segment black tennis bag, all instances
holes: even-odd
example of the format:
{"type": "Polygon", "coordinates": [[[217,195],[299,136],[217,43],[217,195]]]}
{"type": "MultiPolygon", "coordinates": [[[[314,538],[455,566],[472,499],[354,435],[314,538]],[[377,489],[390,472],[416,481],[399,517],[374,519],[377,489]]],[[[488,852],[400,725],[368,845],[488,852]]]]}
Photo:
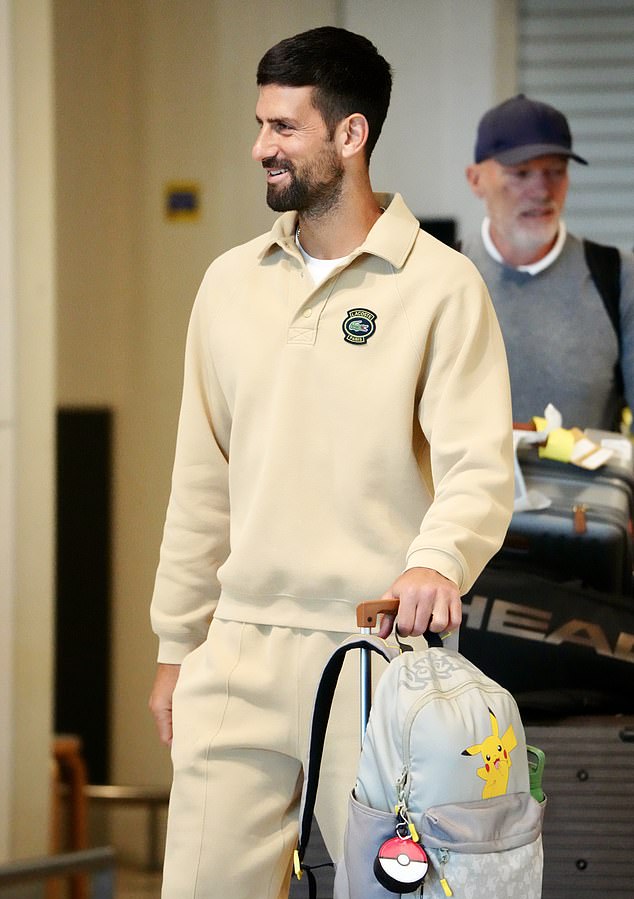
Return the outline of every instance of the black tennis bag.
{"type": "Polygon", "coordinates": [[[523,714],[585,714],[634,713],[634,601],[630,596],[607,595],[597,591],[543,577],[518,567],[489,565],[464,599],[460,641],[462,653],[510,691],[514,695],[523,714]]]}

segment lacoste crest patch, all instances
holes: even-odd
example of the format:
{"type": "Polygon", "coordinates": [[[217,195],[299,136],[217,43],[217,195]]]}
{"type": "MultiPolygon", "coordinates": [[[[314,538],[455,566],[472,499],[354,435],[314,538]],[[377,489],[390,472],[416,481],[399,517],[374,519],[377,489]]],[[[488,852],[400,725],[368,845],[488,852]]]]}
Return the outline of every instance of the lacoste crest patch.
{"type": "Polygon", "coordinates": [[[357,344],[365,344],[372,337],[376,330],[376,314],[370,310],[363,308],[357,308],[348,311],[347,316],[342,325],[345,340],[350,343],[357,344]]]}

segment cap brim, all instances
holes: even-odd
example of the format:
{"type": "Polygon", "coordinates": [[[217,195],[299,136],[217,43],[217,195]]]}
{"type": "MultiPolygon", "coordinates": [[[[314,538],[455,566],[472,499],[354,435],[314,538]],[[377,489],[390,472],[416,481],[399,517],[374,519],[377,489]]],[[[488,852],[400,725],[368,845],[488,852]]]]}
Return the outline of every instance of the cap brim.
{"type": "Polygon", "coordinates": [[[557,145],[549,144],[533,144],[507,150],[491,156],[503,165],[513,165],[528,161],[542,156],[555,155],[571,158],[582,164],[587,165],[587,161],[573,152],[568,148],[557,145]]]}

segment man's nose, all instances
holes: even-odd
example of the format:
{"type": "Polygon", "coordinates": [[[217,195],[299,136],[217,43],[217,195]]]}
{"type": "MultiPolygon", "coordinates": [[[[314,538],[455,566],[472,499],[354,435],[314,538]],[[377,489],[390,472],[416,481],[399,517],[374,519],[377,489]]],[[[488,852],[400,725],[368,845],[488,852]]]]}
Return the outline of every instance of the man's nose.
{"type": "Polygon", "coordinates": [[[269,130],[262,127],[252,148],[252,158],[256,161],[260,162],[267,157],[275,156],[276,152],[271,139],[271,135],[269,130]]]}
{"type": "Polygon", "coordinates": [[[529,183],[531,191],[534,195],[547,197],[551,195],[553,187],[553,179],[547,172],[533,171],[529,177],[529,183]]]}

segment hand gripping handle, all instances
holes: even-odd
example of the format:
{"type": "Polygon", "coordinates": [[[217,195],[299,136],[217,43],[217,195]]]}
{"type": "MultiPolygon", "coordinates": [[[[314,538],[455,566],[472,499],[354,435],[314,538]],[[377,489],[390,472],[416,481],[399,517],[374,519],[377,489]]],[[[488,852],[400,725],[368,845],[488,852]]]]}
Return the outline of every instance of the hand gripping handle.
{"type": "MultiPolygon", "coordinates": [[[[399,599],[381,599],[377,600],[365,601],[357,605],[356,610],[357,625],[364,632],[369,632],[372,627],[376,626],[378,614],[391,614],[396,615],[399,607],[399,599]]],[[[448,633],[441,635],[432,631],[428,628],[423,635],[429,646],[439,647],[443,645],[443,640],[450,634],[448,633]]],[[[411,649],[400,642],[398,632],[395,631],[395,637],[402,649],[411,649]]]]}

